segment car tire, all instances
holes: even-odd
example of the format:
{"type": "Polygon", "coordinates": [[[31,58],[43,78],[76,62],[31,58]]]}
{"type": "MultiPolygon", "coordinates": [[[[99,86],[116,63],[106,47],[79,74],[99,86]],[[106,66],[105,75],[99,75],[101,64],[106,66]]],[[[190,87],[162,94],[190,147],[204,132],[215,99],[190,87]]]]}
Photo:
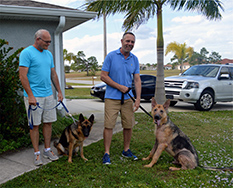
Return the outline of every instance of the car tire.
{"type": "Polygon", "coordinates": [[[208,111],[213,107],[214,103],[214,96],[213,92],[212,92],[208,90],[204,91],[203,91],[199,99],[194,105],[197,110],[202,111],[208,111]]]}
{"type": "Polygon", "coordinates": [[[176,105],[178,101],[170,101],[170,106],[172,107],[176,105]]]}

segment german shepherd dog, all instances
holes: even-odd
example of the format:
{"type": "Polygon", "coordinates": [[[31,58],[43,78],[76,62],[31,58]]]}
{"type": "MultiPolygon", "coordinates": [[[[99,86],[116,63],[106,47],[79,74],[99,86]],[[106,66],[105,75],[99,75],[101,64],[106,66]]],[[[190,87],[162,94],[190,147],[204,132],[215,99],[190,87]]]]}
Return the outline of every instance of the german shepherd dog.
{"type": "Polygon", "coordinates": [[[59,155],[68,155],[68,162],[72,163],[72,155],[77,153],[80,148],[80,154],[82,158],[86,161],[89,160],[85,158],[83,152],[83,144],[84,140],[88,137],[93,125],[94,121],[94,117],[93,113],[89,118],[90,119],[85,119],[81,113],[79,116],[79,121],[72,124],[66,127],[63,132],[59,140],[59,142],[54,141],[54,147],[56,147],[59,155]]]}
{"type": "Polygon", "coordinates": [[[152,98],[152,110],[151,115],[152,113],[153,120],[156,125],[155,130],[156,141],[153,148],[150,153],[148,157],[141,159],[144,160],[148,160],[152,157],[152,161],[144,167],[152,167],[158,160],[161,154],[164,150],[169,154],[175,159],[174,164],[180,164],[181,168],[172,167],[168,168],[173,171],[183,169],[183,170],[196,168],[199,164],[198,156],[196,151],[194,147],[187,136],[172,122],[168,116],[167,111],[170,104],[170,100],[167,100],[163,105],[157,104],[154,98],[152,98]]]}
{"type": "Polygon", "coordinates": [[[152,157],[152,161],[144,167],[152,167],[158,160],[161,154],[164,150],[176,160],[172,163],[174,164],[181,165],[181,168],[172,167],[168,168],[173,171],[183,169],[183,170],[196,168],[198,166],[206,170],[214,170],[233,171],[233,167],[224,167],[220,168],[212,167],[204,167],[199,165],[199,161],[197,153],[194,147],[188,137],[172,122],[168,116],[167,111],[170,104],[169,98],[163,105],[157,104],[154,98],[152,98],[152,110],[151,115],[152,113],[153,120],[156,125],[155,130],[156,141],[153,148],[150,153],[148,157],[141,159],[144,160],[148,160],[152,157]]]}

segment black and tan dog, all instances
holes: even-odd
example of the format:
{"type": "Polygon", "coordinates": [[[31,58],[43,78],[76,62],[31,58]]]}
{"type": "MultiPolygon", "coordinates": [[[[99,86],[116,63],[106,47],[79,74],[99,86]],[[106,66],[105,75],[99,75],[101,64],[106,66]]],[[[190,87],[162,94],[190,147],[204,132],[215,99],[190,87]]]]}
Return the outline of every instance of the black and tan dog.
{"type": "Polygon", "coordinates": [[[152,157],[152,162],[144,167],[152,167],[158,160],[161,154],[164,150],[169,154],[175,159],[174,164],[180,164],[182,168],[171,167],[168,169],[173,170],[188,169],[192,169],[196,168],[199,164],[197,152],[187,136],[172,122],[168,116],[167,111],[170,104],[170,100],[167,100],[163,105],[157,104],[154,98],[152,98],[152,114],[153,120],[156,125],[155,130],[156,140],[155,144],[148,157],[141,159],[144,160],[148,160],[152,157]]]}
{"type": "Polygon", "coordinates": [[[94,121],[94,117],[93,113],[89,118],[90,119],[85,119],[81,113],[79,116],[79,121],[72,124],[66,127],[63,132],[60,138],[59,142],[54,141],[54,145],[57,149],[59,155],[68,155],[68,162],[72,163],[72,157],[73,153],[76,154],[80,148],[80,154],[82,158],[86,161],[89,160],[85,158],[83,152],[83,144],[84,140],[88,137],[93,125],[94,121]]]}

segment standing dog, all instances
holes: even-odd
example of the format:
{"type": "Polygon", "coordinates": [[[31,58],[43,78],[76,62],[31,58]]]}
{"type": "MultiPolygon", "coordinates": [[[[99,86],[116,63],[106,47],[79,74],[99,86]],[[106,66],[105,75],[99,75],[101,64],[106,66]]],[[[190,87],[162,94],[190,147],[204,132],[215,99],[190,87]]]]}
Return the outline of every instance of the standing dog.
{"type": "Polygon", "coordinates": [[[64,155],[68,155],[68,162],[72,163],[72,157],[73,153],[76,154],[80,148],[80,154],[82,158],[86,161],[89,160],[85,158],[83,152],[83,144],[84,140],[88,137],[93,125],[94,121],[94,117],[93,113],[89,118],[90,119],[84,119],[83,115],[81,113],[79,116],[79,121],[72,124],[66,127],[63,132],[60,138],[59,142],[54,141],[54,147],[56,147],[59,155],[63,154],[64,155]]]}
{"type": "Polygon", "coordinates": [[[168,168],[173,171],[182,169],[186,170],[187,169],[192,169],[196,168],[199,164],[198,156],[196,151],[194,147],[187,136],[172,122],[168,116],[167,111],[170,104],[170,100],[167,100],[163,105],[157,104],[154,98],[152,98],[152,114],[153,120],[156,125],[155,130],[156,142],[148,157],[141,159],[144,160],[148,160],[152,157],[152,162],[144,167],[152,167],[158,160],[161,154],[164,150],[169,154],[175,159],[174,164],[180,164],[181,168],[172,167],[168,168]]]}

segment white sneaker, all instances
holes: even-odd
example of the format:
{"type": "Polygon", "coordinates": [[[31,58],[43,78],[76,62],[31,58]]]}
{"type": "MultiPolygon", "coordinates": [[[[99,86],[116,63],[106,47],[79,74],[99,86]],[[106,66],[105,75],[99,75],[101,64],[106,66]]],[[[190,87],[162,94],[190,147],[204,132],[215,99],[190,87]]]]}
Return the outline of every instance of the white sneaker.
{"type": "Polygon", "coordinates": [[[43,151],[43,157],[46,158],[50,159],[51,161],[55,161],[59,159],[59,157],[58,156],[54,154],[52,150],[51,150],[47,151],[48,152],[43,151]]]}
{"type": "Polygon", "coordinates": [[[36,154],[35,156],[34,154],[34,165],[37,166],[43,165],[43,163],[41,159],[40,154],[36,154]]]}

